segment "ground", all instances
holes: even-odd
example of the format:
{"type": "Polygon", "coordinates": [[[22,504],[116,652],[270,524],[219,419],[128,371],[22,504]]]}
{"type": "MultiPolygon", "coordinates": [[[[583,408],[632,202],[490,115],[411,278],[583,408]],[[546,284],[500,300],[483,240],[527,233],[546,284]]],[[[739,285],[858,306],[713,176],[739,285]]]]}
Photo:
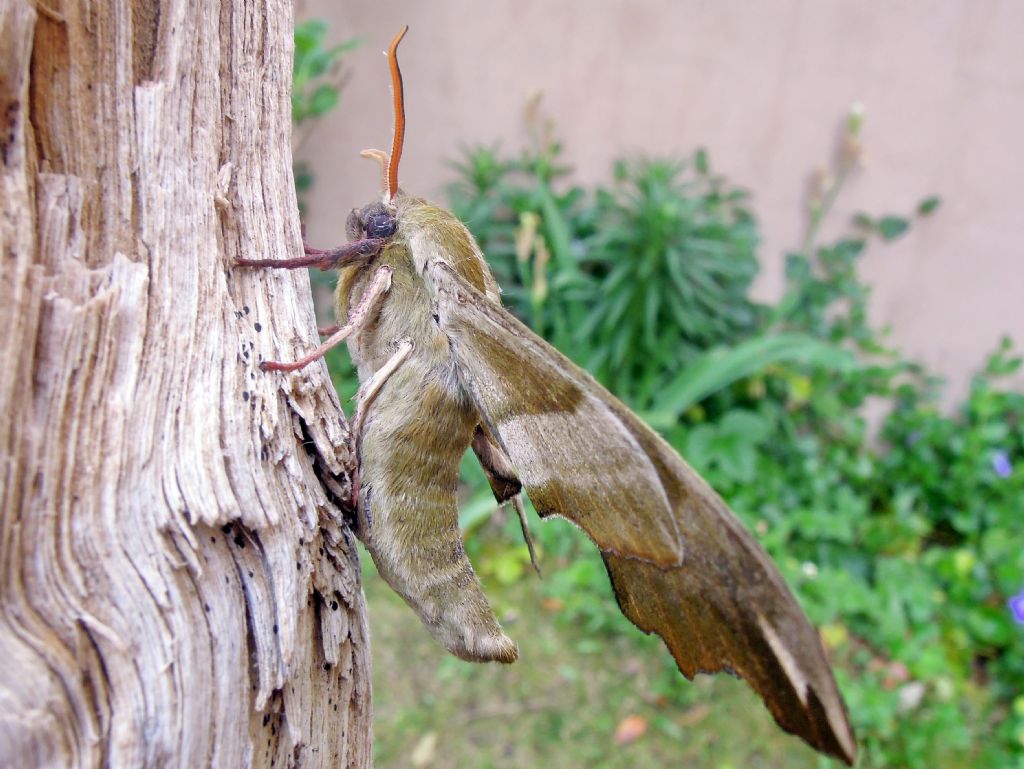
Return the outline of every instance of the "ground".
{"type": "Polygon", "coordinates": [[[639,766],[737,769],[818,767],[820,759],[801,741],[780,731],[760,701],[744,684],[727,676],[701,677],[693,684],[680,677],[670,699],[653,690],[671,659],[659,642],[627,637],[588,639],[557,617],[557,607],[544,597],[540,579],[531,576],[504,587],[484,584],[506,630],[520,645],[520,661],[508,666],[470,664],[454,658],[432,640],[415,615],[368,565],[364,573],[370,615],[374,676],[376,767],[487,768],[503,767],[599,767],[613,769],[639,766]],[[639,731],[646,724],[646,731],[636,739],[623,743],[622,731],[639,731]]]}

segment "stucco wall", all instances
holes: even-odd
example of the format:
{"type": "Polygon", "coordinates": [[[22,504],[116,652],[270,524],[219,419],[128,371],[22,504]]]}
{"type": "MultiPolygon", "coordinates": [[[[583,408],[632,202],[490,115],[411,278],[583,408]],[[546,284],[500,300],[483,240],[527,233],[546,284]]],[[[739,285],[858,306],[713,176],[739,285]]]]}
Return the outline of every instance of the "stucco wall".
{"type": "Polygon", "coordinates": [[[892,325],[896,343],[950,377],[958,393],[1002,333],[1024,342],[1024,213],[1024,4],[1010,0],[913,0],[872,5],[852,0],[678,1],[667,0],[546,2],[527,0],[342,3],[310,0],[299,4],[297,16],[329,19],[334,40],[360,35],[365,44],[347,59],[351,74],[340,109],[317,126],[300,149],[318,174],[308,221],[310,239],[322,245],[342,239],[345,213],[368,201],[378,189],[378,172],[357,151],[390,143],[388,76],[382,51],[403,23],[412,27],[400,51],[407,95],[408,132],[402,170],[403,188],[439,199],[452,174],[446,166],[460,144],[493,143],[515,150],[526,139],[522,111],[529,94],[540,89],[581,184],[606,178],[613,159],[633,152],[686,155],[699,145],[708,147],[715,169],[752,191],[764,238],[758,296],[774,297],[781,286],[782,253],[801,242],[808,178],[832,153],[839,124],[853,101],[864,103],[866,165],[850,183],[833,218],[833,233],[856,211],[908,213],[927,194],[941,195],[942,209],[893,246],[876,248],[865,258],[865,273],[875,287],[873,310],[877,323],[892,325]]]}

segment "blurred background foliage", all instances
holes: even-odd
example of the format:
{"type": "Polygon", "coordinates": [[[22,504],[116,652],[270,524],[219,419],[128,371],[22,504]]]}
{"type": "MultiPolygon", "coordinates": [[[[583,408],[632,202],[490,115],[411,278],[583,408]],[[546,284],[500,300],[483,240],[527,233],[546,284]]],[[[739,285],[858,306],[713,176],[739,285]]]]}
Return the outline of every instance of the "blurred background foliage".
{"type": "MultiPolygon", "coordinates": [[[[307,129],[320,117],[337,108],[344,81],[342,65],[344,55],[356,49],[362,42],[358,37],[327,46],[328,24],[322,20],[313,19],[295,24],[292,99],[293,149],[297,149],[308,134],[307,129]]],[[[313,173],[306,162],[297,162],[293,168],[300,212],[304,211],[304,199],[313,182],[313,173]]]]}
{"type": "MultiPolygon", "coordinates": [[[[856,217],[847,236],[822,244],[817,234],[859,158],[860,114],[852,110],[838,160],[809,201],[807,238],[788,258],[785,295],[775,304],[756,304],[747,293],[757,271],[758,228],[747,193],[716,173],[703,149],[686,159],[630,158],[614,165],[610,183],[587,190],[573,185],[552,128],[532,109],[532,145],[517,157],[490,146],[462,150],[446,202],[469,227],[488,256],[509,308],[649,420],[722,495],[769,551],[821,633],[851,713],[865,767],[1024,767],[1024,633],[1007,605],[1024,581],[1024,395],[1000,385],[1022,362],[1010,340],[1003,340],[980,366],[966,400],[949,414],[937,406],[943,382],[887,344],[886,334],[869,323],[870,289],[857,270],[864,251],[900,237],[941,204],[928,197],[912,213],[856,217]]],[[[600,557],[582,534],[568,525],[539,524],[530,510],[545,579],[536,581],[515,518],[496,510],[482,473],[470,456],[463,464],[462,525],[468,551],[512,636],[540,640],[546,675],[571,688],[585,675],[587,697],[599,699],[609,715],[643,682],[636,715],[601,723],[602,708],[590,711],[592,723],[551,727],[549,721],[577,714],[544,712],[545,730],[524,734],[532,704],[508,705],[510,680],[529,698],[545,681],[507,679],[437,654],[410,611],[396,608],[375,579],[368,580],[374,631],[378,702],[396,728],[377,727],[380,765],[459,765],[436,759],[436,729],[465,726],[460,712],[517,718],[504,753],[493,759],[484,745],[468,745],[465,760],[480,766],[545,765],[543,745],[533,754],[519,742],[532,740],[556,750],[575,738],[577,755],[588,756],[593,743],[668,745],[618,759],[587,759],[587,765],[628,766],[643,756],[646,765],[685,754],[690,766],[819,766],[796,741],[770,730],[736,734],[734,714],[715,720],[697,705],[710,684],[688,685],[659,643],[636,632],[617,610],[600,557]],[[438,663],[432,692],[389,672],[419,634],[438,663]],[[732,752],[714,752],[693,733],[734,733],[732,752]],[[489,715],[487,696],[504,703],[489,715]],[[415,708],[437,711],[434,721],[415,708]]],[[[297,29],[296,79],[302,60],[321,62],[305,71],[296,120],[311,114],[324,57],[300,49],[297,29]]],[[[343,349],[329,356],[330,371],[344,397],[353,395],[357,383],[343,349]]],[[[716,695],[747,697],[716,681],[716,695]]],[[[314,28],[313,45],[323,48],[323,30],[314,28]]],[[[336,59],[342,46],[325,51],[336,59]]]]}

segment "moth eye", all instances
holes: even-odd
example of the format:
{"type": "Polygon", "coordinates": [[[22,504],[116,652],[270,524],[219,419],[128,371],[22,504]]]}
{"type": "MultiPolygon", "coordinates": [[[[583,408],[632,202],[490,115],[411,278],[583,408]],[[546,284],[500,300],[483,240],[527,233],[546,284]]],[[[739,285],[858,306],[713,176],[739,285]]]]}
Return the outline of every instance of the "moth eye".
{"type": "Polygon", "coordinates": [[[397,222],[390,214],[381,212],[370,215],[367,220],[365,226],[365,230],[367,237],[374,238],[384,238],[389,237],[394,234],[397,228],[397,222]]]}

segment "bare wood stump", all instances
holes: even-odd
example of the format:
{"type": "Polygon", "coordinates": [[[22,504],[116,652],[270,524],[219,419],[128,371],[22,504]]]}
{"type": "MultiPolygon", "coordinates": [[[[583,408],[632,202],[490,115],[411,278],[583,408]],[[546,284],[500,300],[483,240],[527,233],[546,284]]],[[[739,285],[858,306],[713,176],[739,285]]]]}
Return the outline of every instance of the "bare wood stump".
{"type": "Polygon", "coordinates": [[[335,502],[347,493],[346,423],[322,363],[292,377],[259,372],[259,360],[291,357],[317,339],[306,275],[231,269],[235,257],[285,258],[302,252],[289,150],[292,6],[280,0],[101,0],[0,0],[0,623],[0,766],[370,766],[369,638],[354,542],[335,502]]]}

